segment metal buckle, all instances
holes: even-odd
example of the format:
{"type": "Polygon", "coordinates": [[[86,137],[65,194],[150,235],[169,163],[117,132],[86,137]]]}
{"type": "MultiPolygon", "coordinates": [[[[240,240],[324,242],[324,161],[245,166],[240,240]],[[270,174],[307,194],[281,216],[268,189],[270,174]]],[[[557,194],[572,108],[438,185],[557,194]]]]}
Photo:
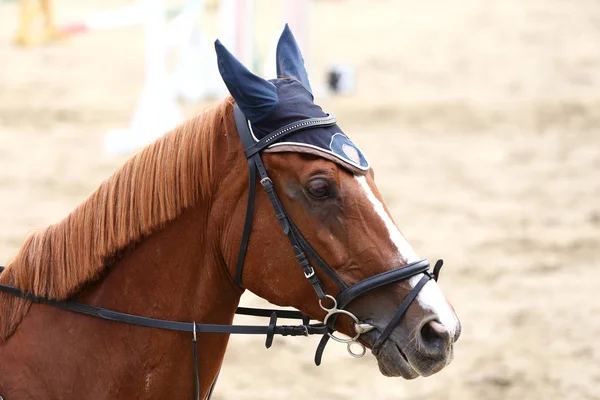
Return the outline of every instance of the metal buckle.
{"type": "Polygon", "coordinates": [[[311,266],[309,266],[310,269],[308,273],[305,271],[304,270],[304,274],[307,279],[313,277],[315,274],[314,268],[311,266]]]}
{"type": "Polygon", "coordinates": [[[266,177],[260,180],[261,185],[265,186],[266,182],[270,182],[272,185],[272,180],[268,177],[266,177]]]}

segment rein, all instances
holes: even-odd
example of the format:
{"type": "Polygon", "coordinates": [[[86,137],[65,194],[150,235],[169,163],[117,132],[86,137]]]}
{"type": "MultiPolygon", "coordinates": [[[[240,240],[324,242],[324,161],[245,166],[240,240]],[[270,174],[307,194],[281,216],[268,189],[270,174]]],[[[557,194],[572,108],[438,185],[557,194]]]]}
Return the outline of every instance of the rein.
{"type": "MultiPolygon", "coordinates": [[[[309,282],[317,295],[320,307],[327,313],[322,323],[311,324],[309,317],[298,311],[238,307],[235,314],[270,318],[268,326],[207,324],[166,320],[134,315],[72,301],[60,301],[36,296],[11,286],[0,284],[0,291],[39,304],[43,304],[105,320],[152,328],[191,333],[194,365],[195,399],[199,400],[200,393],[197,351],[197,333],[210,333],[266,335],[265,347],[270,348],[275,335],[294,336],[323,335],[315,354],[315,364],[320,366],[324,349],[330,338],[336,341],[347,344],[347,350],[353,357],[360,358],[365,354],[366,348],[359,340],[360,335],[376,328],[372,325],[363,323],[353,314],[345,309],[356,298],[373,289],[421,274],[423,276],[403,301],[392,319],[374,343],[373,351],[377,352],[399,322],[421,290],[430,279],[437,280],[443,261],[438,259],[432,273],[428,272],[430,265],[427,260],[420,260],[367,278],[348,287],[337,274],[318,254],[310,245],[287,213],[277,195],[272,181],[269,177],[260,155],[266,147],[290,134],[315,127],[331,126],[336,124],[336,118],[330,114],[325,117],[305,119],[285,126],[258,140],[253,137],[250,123],[236,104],[234,110],[235,121],[249,166],[249,187],[245,221],[236,266],[235,281],[243,289],[242,279],[244,263],[252,227],[257,181],[264,187],[283,231],[288,238],[305,277],[309,282]],[[340,313],[350,317],[354,322],[355,335],[347,339],[335,336],[335,323],[340,313]],[[326,293],[310,260],[337,285],[340,291],[336,298],[326,293]],[[277,325],[278,318],[302,320],[302,325],[277,325]],[[355,344],[361,347],[361,352],[355,354],[350,347],[355,344]]],[[[218,373],[209,390],[207,400],[210,398],[217,380],[218,373]]],[[[0,274],[5,269],[0,266],[0,274]]]]}
{"type": "MultiPolygon", "coordinates": [[[[195,392],[195,399],[199,399],[200,388],[199,383],[199,373],[197,365],[197,333],[218,333],[237,334],[266,335],[265,347],[270,349],[275,335],[288,336],[307,336],[317,334],[324,334],[328,331],[323,323],[310,324],[310,318],[298,311],[237,307],[235,314],[262,317],[270,317],[269,326],[242,325],[203,324],[192,322],[182,322],[152,318],[134,315],[72,301],[60,301],[32,295],[12,286],[0,284],[0,291],[35,303],[47,305],[105,320],[152,328],[174,331],[192,333],[192,344],[194,364],[195,392]],[[277,318],[302,320],[303,325],[277,325],[277,318]]],[[[216,377],[210,390],[211,393],[216,382],[216,377]]],[[[0,266],[0,274],[6,267],[0,266]]]]}

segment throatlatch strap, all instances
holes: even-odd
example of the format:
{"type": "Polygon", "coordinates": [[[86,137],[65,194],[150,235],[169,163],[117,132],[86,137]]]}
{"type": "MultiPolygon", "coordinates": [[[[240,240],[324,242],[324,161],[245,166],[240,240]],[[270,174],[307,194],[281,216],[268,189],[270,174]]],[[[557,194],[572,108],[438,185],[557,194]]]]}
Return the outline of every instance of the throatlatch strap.
{"type": "Polygon", "coordinates": [[[249,175],[249,179],[248,198],[246,210],[246,214],[243,231],[236,267],[235,282],[242,288],[244,288],[242,280],[243,267],[248,246],[252,226],[256,189],[256,169],[253,159],[248,159],[249,175]]]}

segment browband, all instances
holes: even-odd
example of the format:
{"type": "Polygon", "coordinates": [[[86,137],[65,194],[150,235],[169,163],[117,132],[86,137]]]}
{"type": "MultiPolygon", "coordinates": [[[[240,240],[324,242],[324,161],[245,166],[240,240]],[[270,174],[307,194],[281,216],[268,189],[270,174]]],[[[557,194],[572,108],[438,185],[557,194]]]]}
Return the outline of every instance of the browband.
{"type": "MultiPolygon", "coordinates": [[[[337,121],[335,117],[331,114],[327,114],[327,117],[317,117],[303,120],[288,124],[282,127],[259,140],[256,143],[245,148],[244,155],[248,158],[258,153],[270,145],[276,140],[280,140],[289,135],[304,130],[316,127],[323,127],[335,125],[337,121]]],[[[236,108],[239,109],[236,104],[236,108]]]]}

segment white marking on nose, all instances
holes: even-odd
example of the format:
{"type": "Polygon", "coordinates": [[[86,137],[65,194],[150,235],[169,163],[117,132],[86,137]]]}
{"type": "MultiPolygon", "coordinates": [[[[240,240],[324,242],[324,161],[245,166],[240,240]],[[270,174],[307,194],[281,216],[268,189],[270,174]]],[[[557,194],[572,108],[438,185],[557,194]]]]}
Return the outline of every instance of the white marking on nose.
{"type": "MultiPolygon", "coordinates": [[[[374,207],[375,212],[379,215],[389,232],[390,238],[398,250],[399,256],[406,260],[407,264],[421,260],[421,259],[404,237],[387,212],[382,202],[375,196],[368,183],[365,176],[354,176],[374,207]]],[[[456,331],[458,322],[455,315],[444,296],[438,284],[434,280],[430,280],[421,290],[416,299],[421,307],[429,309],[437,315],[441,323],[445,326],[453,336],[456,331]]],[[[419,274],[410,278],[408,281],[413,289],[424,274],[419,274]]]]}
{"type": "Polygon", "coordinates": [[[367,182],[365,176],[355,176],[355,178],[365,192],[368,198],[373,205],[376,212],[380,216],[389,232],[390,238],[397,248],[401,257],[406,260],[407,263],[415,262],[421,260],[412,247],[406,240],[386,211],[382,202],[375,196],[367,182]]]}
{"type": "MultiPolygon", "coordinates": [[[[438,284],[435,280],[429,280],[418,294],[417,299],[422,308],[428,308],[436,314],[440,323],[446,327],[452,336],[456,333],[458,322],[457,317],[449,305],[438,284]]],[[[423,274],[419,274],[408,279],[411,287],[415,287],[418,282],[422,278],[423,274]]]]}

